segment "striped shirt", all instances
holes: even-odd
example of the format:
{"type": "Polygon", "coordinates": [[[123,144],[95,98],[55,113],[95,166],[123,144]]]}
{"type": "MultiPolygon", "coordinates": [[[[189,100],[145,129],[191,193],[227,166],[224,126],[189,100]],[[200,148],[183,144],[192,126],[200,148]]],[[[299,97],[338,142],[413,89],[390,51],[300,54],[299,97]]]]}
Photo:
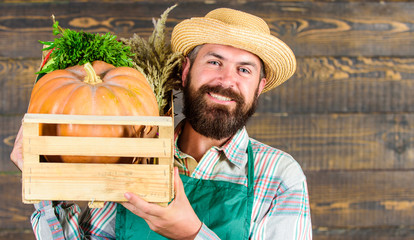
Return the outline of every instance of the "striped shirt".
{"type": "MultiPolygon", "coordinates": [[[[291,156],[284,152],[261,143],[249,137],[245,128],[238,131],[227,143],[220,147],[213,147],[209,149],[198,163],[190,156],[180,151],[177,144],[177,140],[181,129],[181,124],[176,128],[175,137],[175,166],[179,167],[180,173],[194,178],[208,180],[223,180],[247,186],[247,155],[246,150],[250,139],[254,158],[254,197],[250,229],[250,239],[278,239],[285,240],[312,239],[312,230],[306,179],[300,166],[291,156]]],[[[103,208],[95,209],[87,209],[81,213],[80,208],[74,203],[43,201],[35,205],[36,210],[31,217],[32,226],[37,239],[115,239],[116,203],[106,202],[103,208]]],[[[210,239],[220,239],[204,223],[196,238],[200,240],[210,239]]]]}

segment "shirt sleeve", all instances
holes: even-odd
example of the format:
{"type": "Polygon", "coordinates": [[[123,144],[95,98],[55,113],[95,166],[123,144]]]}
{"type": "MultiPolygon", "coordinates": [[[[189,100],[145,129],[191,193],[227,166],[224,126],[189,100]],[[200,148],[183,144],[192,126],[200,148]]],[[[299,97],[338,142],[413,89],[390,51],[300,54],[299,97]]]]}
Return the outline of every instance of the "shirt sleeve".
{"type": "Polygon", "coordinates": [[[201,228],[199,232],[194,240],[220,240],[220,238],[211,230],[203,223],[201,228]]]}
{"type": "Polygon", "coordinates": [[[83,239],[115,239],[115,226],[116,204],[107,202],[105,203],[103,208],[95,209],[86,209],[82,215],[79,206],[75,204],[71,204],[64,202],[41,201],[35,205],[35,211],[31,217],[31,223],[36,239],[40,240],[61,240],[65,239],[68,240],[72,239],[76,240],[83,239]]]}
{"type": "Polygon", "coordinates": [[[55,214],[55,211],[51,201],[41,201],[35,205],[35,211],[31,217],[31,222],[32,226],[36,239],[43,240],[64,239],[63,229],[55,214]]]}
{"type": "Polygon", "coordinates": [[[306,179],[305,180],[287,188],[283,189],[283,187],[280,188],[277,195],[273,200],[271,209],[262,220],[262,221],[258,223],[257,230],[253,234],[252,239],[266,239],[301,240],[312,240],[312,227],[306,179]]]}

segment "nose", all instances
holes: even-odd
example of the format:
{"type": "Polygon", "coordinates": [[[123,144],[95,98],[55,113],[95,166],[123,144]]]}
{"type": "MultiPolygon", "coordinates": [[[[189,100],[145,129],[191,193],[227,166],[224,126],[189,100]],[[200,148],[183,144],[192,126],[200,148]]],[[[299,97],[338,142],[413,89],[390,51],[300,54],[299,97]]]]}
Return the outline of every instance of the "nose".
{"type": "Polygon", "coordinates": [[[233,68],[229,67],[223,67],[222,70],[220,81],[221,84],[223,88],[234,88],[237,81],[237,77],[236,72],[233,68]]]}

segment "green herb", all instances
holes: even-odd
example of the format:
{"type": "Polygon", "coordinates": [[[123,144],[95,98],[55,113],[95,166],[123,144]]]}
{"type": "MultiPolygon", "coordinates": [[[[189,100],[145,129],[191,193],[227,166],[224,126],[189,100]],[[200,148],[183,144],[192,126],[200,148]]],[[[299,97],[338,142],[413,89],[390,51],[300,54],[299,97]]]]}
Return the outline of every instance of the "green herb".
{"type": "Polygon", "coordinates": [[[60,37],[48,42],[42,41],[38,41],[46,46],[43,50],[45,51],[53,49],[48,62],[37,74],[46,73],[59,69],[64,69],[71,66],[80,65],[98,60],[104,61],[117,67],[124,66],[132,67],[133,65],[131,57],[134,55],[130,52],[130,47],[117,40],[116,36],[110,33],[102,34],[104,35],[90,33],[82,31],[77,32],[73,30],[60,28],[58,20],[56,22],[53,15],[53,35],[60,35],[60,37]]]}
{"type": "Polygon", "coordinates": [[[135,54],[132,58],[134,63],[134,67],[145,75],[154,91],[160,111],[160,115],[164,115],[169,109],[165,109],[172,100],[171,98],[173,89],[178,89],[181,84],[181,70],[184,57],[179,53],[174,53],[170,45],[166,43],[165,32],[165,26],[168,14],[177,5],[174,5],[166,10],[156,22],[154,19],[154,30],[148,41],[135,34],[130,39],[121,39],[126,45],[131,47],[131,51],[135,54]]]}

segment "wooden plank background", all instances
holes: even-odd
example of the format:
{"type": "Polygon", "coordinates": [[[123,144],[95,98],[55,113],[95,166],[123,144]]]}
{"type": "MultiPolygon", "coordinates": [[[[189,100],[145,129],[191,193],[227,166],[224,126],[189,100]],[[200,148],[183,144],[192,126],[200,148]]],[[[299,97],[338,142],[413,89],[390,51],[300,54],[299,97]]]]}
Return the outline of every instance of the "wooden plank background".
{"type": "MultiPolygon", "coordinates": [[[[303,168],[308,178],[314,235],[314,239],[328,240],[359,239],[414,239],[414,94],[414,1],[358,1],[352,0],[330,1],[244,1],[186,0],[178,2],[179,6],[171,12],[167,24],[169,33],[177,21],[194,16],[202,16],[210,10],[219,7],[230,7],[250,12],[264,18],[270,25],[272,32],[290,45],[297,56],[298,65],[296,74],[287,82],[278,88],[262,95],[258,111],[248,124],[250,136],[288,152],[296,158],[303,168]]],[[[37,40],[52,40],[50,15],[54,13],[62,27],[93,32],[112,32],[121,37],[129,37],[135,32],[146,38],[152,31],[151,19],[160,15],[171,3],[161,0],[146,1],[98,1],[0,1],[0,139],[0,229],[0,239],[34,239],[29,221],[34,206],[21,204],[21,191],[20,173],[10,161],[9,156],[22,116],[26,111],[35,74],[40,62],[41,46],[37,40]]],[[[176,102],[176,112],[180,112],[181,102],[176,102]]]]}

